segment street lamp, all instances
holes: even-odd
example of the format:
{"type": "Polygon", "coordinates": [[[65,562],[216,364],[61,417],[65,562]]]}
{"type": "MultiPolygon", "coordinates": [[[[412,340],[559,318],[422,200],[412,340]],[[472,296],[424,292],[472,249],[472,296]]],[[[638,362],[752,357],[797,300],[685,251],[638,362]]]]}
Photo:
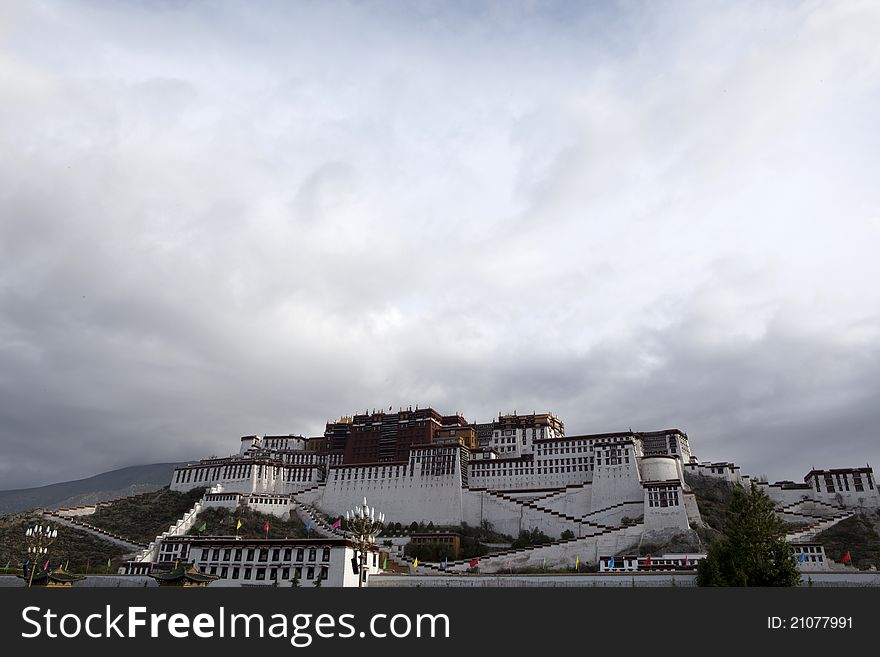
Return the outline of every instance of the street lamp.
{"type": "Polygon", "coordinates": [[[376,537],[381,533],[385,517],[381,512],[377,515],[374,508],[370,508],[365,497],[361,506],[357,506],[345,514],[346,527],[349,532],[359,555],[359,563],[358,572],[359,580],[358,584],[359,588],[363,586],[364,572],[368,550],[375,542],[376,537]]]}
{"type": "Polygon", "coordinates": [[[28,546],[27,550],[29,558],[32,562],[31,566],[31,570],[28,581],[28,588],[32,585],[33,578],[37,561],[47,555],[49,546],[57,539],[57,529],[53,529],[48,526],[35,525],[25,531],[28,546]]]}

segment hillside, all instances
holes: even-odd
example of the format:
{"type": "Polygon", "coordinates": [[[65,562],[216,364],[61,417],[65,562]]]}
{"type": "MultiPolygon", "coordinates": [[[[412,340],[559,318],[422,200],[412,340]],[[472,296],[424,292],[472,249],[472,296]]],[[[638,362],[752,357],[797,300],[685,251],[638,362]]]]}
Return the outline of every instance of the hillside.
{"type": "MultiPolygon", "coordinates": [[[[107,560],[112,559],[114,569],[120,562],[125,550],[117,545],[101,540],[85,531],[64,527],[59,529],[57,541],[49,548],[48,558],[52,566],[69,562],[69,570],[76,572],[104,573],[108,571],[107,560]]],[[[13,514],[0,517],[0,572],[19,573],[26,556],[25,530],[35,524],[45,525],[49,522],[36,513],[13,514]],[[9,562],[8,570],[1,570],[9,562]]]]}
{"type": "Polygon", "coordinates": [[[204,494],[205,488],[194,489],[185,493],[175,492],[165,487],[156,491],[119,500],[108,506],[99,507],[95,513],[81,518],[85,522],[140,544],[148,544],[159,534],[165,531],[188,511],[204,494]]]}
{"type": "Polygon", "coordinates": [[[858,513],[819,533],[816,538],[816,542],[823,544],[828,558],[839,563],[846,552],[849,551],[852,559],[852,564],[860,569],[866,569],[872,566],[880,569],[880,535],[877,530],[880,525],[880,511],[858,513]]]}
{"type": "Polygon", "coordinates": [[[238,510],[234,513],[224,508],[210,508],[199,514],[193,528],[188,534],[199,534],[198,528],[204,523],[205,527],[204,535],[224,535],[228,536],[236,534],[246,538],[265,538],[266,534],[263,528],[265,523],[269,522],[269,538],[285,537],[294,538],[319,537],[314,531],[309,534],[301,520],[294,514],[286,522],[275,516],[254,511],[248,508],[238,510]],[[242,525],[237,531],[236,525],[240,518],[242,525]]]}
{"type": "Polygon", "coordinates": [[[176,463],[158,463],[149,465],[133,466],[103,473],[84,479],[58,483],[32,488],[0,491],[0,513],[14,513],[39,508],[47,508],[52,509],[109,500],[158,489],[169,484],[176,463]]]}
{"type": "MultiPolygon", "coordinates": [[[[817,535],[814,541],[824,545],[828,558],[839,563],[845,552],[850,551],[853,565],[861,569],[866,569],[873,565],[880,569],[880,511],[871,511],[857,514],[850,518],[841,521],[817,535]]],[[[720,480],[702,476],[686,475],[686,481],[695,494],[700,512],[708,528],[699,528],[697,532],[706,545],[722,536],[725,530],[724,517],[733,497],[734,485],[720,480]]],[[[800,525],[785,522],[788,531],[796,530],[800,525]]]]}

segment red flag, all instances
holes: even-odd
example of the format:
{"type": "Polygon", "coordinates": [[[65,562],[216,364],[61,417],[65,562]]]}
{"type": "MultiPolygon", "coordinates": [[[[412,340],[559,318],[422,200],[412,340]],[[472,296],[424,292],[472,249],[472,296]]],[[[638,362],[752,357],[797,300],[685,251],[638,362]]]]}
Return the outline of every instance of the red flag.
{"type": "Polygon", "coordinates": [[[650,554],[645,557],[644,564],[645,566],[649,566],[651,565],[652,557],[650,554]]]}
{"type": "Polygon", "coordinates": [[[43,568],[43,570],[48,570],[49,565],[49,561],[48,560],[44,563],[43,568]]]}
{"type": "Polygon", "coordinates": [[[340,527],[341,523],[341,519],[338,519],[331,525],[332,529],[337,529],[340,527]]]}
{"type": "Polygon", "coordinates": [[[475,568],[478,565],[479,561],[478,559],[474,558],[469,563],[469,564],[471,568],[475,568]]]}
{"type": "Polygon", "coordinates": [[[267,520],[264,524],[263,528],[264,532],[268,535],[269,529],[269,523],[267,520]]]}
{"type": "Polygon", "coordinates": [[[850,562],[851,560],[851,555],[849,551],[846,551],[846,552],[843,556],[841,563],[845,564],[850,562]]]}

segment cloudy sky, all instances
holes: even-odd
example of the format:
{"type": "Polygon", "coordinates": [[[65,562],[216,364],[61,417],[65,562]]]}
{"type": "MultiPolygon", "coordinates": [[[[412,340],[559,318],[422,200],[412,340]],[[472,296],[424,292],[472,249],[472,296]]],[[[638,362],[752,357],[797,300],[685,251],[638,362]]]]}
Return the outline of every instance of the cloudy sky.
{"type": "Polygon", "coordinates": [[[325,421],[353,411],[418,403],[485,422],[501,411],[549,410],[563,417],[568,434],[682,427],[700,460],[734,460],[750,473],[799,480],[810,467],[880,466],[880,3],[846,2],[601,2],[10,2],[0,9],[0,489],[37,485],[133,464],[194,458],[234,451],[244,433],[321,433],[325,421]]]}

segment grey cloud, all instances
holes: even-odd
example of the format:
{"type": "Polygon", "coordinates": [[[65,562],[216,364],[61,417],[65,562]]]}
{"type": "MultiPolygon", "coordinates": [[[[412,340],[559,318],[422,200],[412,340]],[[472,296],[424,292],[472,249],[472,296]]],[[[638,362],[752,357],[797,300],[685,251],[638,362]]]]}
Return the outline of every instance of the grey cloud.
{"type": "Polygon", "coordinates": [[[678,425],[688,431],[700,458],[734,460],[752,472],[797,479],[811,465],[851,465],[874,459],[878,360],[876,220],[880,197],[871,177],[879,148],[872,107],[880,88],[876,42],[866,37],[880,19],[874,6],[793,5],[771,13],[753,5],[667,10],[492,5],[486,9],[352,5],[218,4],[208,17],[199,4],[146,5],[29,5],[1,10],[13,24],[0,58],[0,265],[0,488],[35,485],[121,466],[229,452],[240,434],[284,432],[320,433],[324,421],[351,411],[419,403],[486,421],[499,411],[553,410],[573,433],[678,425]]]}

